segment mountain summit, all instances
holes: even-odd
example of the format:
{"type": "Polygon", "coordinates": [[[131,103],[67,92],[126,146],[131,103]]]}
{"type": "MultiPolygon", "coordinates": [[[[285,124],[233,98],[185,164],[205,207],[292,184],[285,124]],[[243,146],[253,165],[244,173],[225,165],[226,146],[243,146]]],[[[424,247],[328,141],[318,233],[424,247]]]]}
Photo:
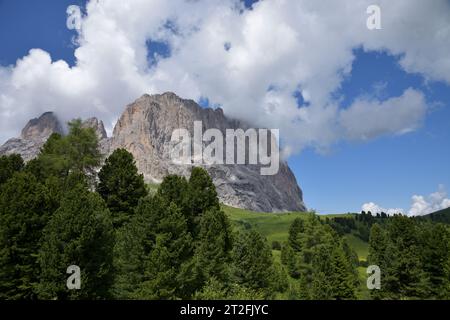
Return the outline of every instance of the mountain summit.
{"type": "Polygon", "coordinates": [[[20,154],[25,161],[29,161],[39,153],[41,148],[52,133],[58,133],[63,134],[63,129],[59,120],[53,112],[46,112],[38,118],[31,119],[22,130],[20,138],[13,138],[8,140],[5,144],[0,147],[0,155],[5,154],[10,154],[15,153],[20,154]]]}
{"type": "MultiPolygon", "coordinates": [[[[139,171],[143,174],[146,181],[158,183],[168,174],[173,174],[189,176],[193,164],[175,164],[170,157],[172,132],[177,129],[185,128],[192,133],[195,121],[201,121],[204,130],[215,128],[225,133],[226,129],[246,129],[250,127],[241,121],[227,118],[221,109],[202,108],[195,101],[183,99],[173,93],[169,93],[150,95],[146,94],[127,106],[114,128],[112,137],[107,137],[102,122],[94,118],[84,121],[84,125],[95,129],[100,140],[100,150],[106,156],[112,153],[116,148],[124,148],[133,154],[139,171]]],[[[208,171],[216,187],[221,202],[230,206],[263,212],[306,211],[302,197],[302,192],[297,183],[295,177],[285,161],[280,160],[279,171],[274,175],[260,175],[260,164],[242,165],[219,164],[209,165],[200,165],[208,171]]],[[[0,149],[0,154],[19,153],[28,161],[38,154],[40,148],[52,132],[62,132],[59,122],[55,124],[53,113],[45,113],[38,120],[34,119],[29,122],[22,132],[21,139],[9,139],[0,149]]]]}

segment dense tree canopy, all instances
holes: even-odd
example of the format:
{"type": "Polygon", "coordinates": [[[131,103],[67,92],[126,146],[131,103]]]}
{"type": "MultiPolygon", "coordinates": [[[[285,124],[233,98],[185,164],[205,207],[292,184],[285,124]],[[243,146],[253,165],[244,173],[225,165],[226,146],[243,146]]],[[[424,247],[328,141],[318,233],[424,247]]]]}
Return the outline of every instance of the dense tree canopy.
{"type": "Polygon", "coordinates": [[[36,257],[40,243],[42,230],[46,225],[54,209],[54,203],[45,187],[37,181],[35,177],[27,173],[17,173],[2,186],[0,194],[0,299],[22,299],[35,297],[34,286],[38,280],[36,257]]]}
{"type": "Polygon", "coordinates": [[[88,191],[84,185],[77,185],[63,197],[60,208],[56,211],[44,230],[42,245],[39,251],[40,281],[38,288],[38,293],[41,298],[48,299],[97,299],[109,297],[109,289],[113,281],[112,264],[114,239],[110,214],[102,198],[98,194],[88,191]],[[81,270],[81,290],[66,290],[66,280],[68,276],[64,271],[71,265],[79,266],[81,270]]]}
{"type": "Polygon", "coordinates": [[[13,176],[14,173],[22,170],[24,166],[23,158],[19,155],[13,154],[12,155],[6,156],[0,156],[0,186],[13,176]]]}

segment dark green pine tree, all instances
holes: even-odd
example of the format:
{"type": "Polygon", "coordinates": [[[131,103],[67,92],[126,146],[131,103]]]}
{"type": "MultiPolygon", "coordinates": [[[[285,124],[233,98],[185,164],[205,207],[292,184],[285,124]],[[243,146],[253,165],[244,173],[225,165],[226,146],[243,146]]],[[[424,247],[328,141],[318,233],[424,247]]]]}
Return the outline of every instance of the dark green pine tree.
{"type": "Polygon", "coordinates": [[[340,246],[335,246],[331,256],[331,280],[330,282],[333,294],[333,298],[341,300],[342,299],[356,299],[354,275],[352,271],[351,262],[347,260],[344,252],[340,246]]]}
{"type": "Polygon", "coordinates": [[[310,278],[308,285],[303,284],[303,290],[309,291],[309,298],[315,300],[328,300],[333,298],[334,283],[332,283],[332,280],[334,269],[332,258],[332,251],[333,249],[331,245],[324,243],[314,247],[312,251],[313,252],[312,256],[311,275],[306,272],[303,273],[303,280],[310,278]]]}
{"type": "Polygon", "coordinates": [[[388,229],[390,238],[393,246],[392,255],[395,259],[387,267],[387,271],[388,275],[394,275],[397,282],[391,281],[391,285],[389,288],[396,298],[425,298],[429,279],[423,269],[423,263],[421,259],[421,253],[418,236],[419,232],[415,220],[404,216],[399,215],[390,218],[388,229]]]}
{"type": "Polygon", "coordinates": [[[38,251],[42,231],[55,207],[45,187],[37,181],[33,175],[26,173],[17,173],[2,186],[0,196],[0,299],[27,299],[35,297],[34,286],[38,280],[39,272],[36,256],[38,251]]]}
{"type": "MultiPolygon", "coordinates": [[[[312,277],[308,275],[308,274],[304,272],[301,276],[299,280],[296,292],[295,299],[304,300],[308,300],[312,299],[311,287],[310,284],[312,281],[312,277]]],[[[316,288],[322,287],[323,286],[317,284],[317,283],[315,284],[316,288]]],[[[327,299],[328,297],[328,292],[327,294],[327,299]]]]}
{"type": "Polygon", "coordinates": [[[187,222],[189,232],[192,234],[195,228],[195,224],[199,222],[197,218],[195,223],[194,220],[193,210],[191,208],[192,203],[190,200],[189,184],[185,177],[180,176],[176,175],[167,175],[159,186],[157,192],[158,195],[163,198],[169,203],[173,201],[181,211],[185,217],[187,222]]]}
{"type": "Polygon", "coordinates": [[[132,154],[124,149],[116,149],[106,160],[98,175],[99,182],[97,187],[97,191],[105,201],[113,217],[113,225],[117,228],[129,221],[134,209],[137,205],[140,198],[144,197],[147,193],[144,181],[142,174],[139,174],[132,154]]]}
{"type": "Polygon", "coordinates": [[[381,227],[378,223],[372,225],[370,231],[368,259],[368,265],[375,265],[380,267],[381,275],[381,289],[374,289],[370,291],[371,295],[374,299],[385,299],[392,296],[393,286],[396,286],[397,280],[393,271],[394,258],[392,254],[394,249],[392,244],[388,237],[388,234],[381,227]]]}
{"type": "Polygon", "coordinates": [[[174,175],[167,175],[159,186],[157,192],[158,195],[164,198],[168,202],[174,202],[178,208],[182,209],[186,206],[187,196],[188,186],[189,188],[188,182],[185,177],[174,175]]]}
{"type": "Polygon", "coordinates": [[[66,193],[61,202],[61,206],[54,214],[44,231],[42,244],[39,254],[39,263],[41,271],[40,282],[38,286],[38,293],[40,298],[47,299],[101,299],[110,297],[109,291],[113,279],[112,258],[114,238],[110,214],[102,198],[96,193],[91,193],[84,185],[78,185],[66,193]],[[81,270],[81,290],[67,290],[66,282],[69,275],[65,272],[70,265],[77,265],[81,270]]]}
{"type": "Polygon", "coordinates": [[[187,199],[187,209],[189,218],[188,222],[190,230],[195,238],[197,237],[199,230],[199,223],[201,215],[209,209],[216,209],[220,210],[220,206],[215,187],[208,173],[205,169],[198,167],[193,167],[190,178],[187,199]]]}
{"type": "Polygon", "coordinates": [[[150,253],[154,246],[156,239],[158,221],[164,217],[166,202],[162,202],[161,198],[155,196],[153,199],[149,198],[145,198],[141,200],[135,210],[135,214],[131,218],[130,222],[116,230],[116,242],[114,248],[114,259],[115,279],[113,289],[113,294],[116,299],[130,299],[136,297],[135,292],[140,284],[144,281],[144,274],[146,261],[150,253]]]}
{"type": "Polygon", "coordinates": [[[444,269],[445,279],[443,285],[443,292],[441,296],[442,299],[450,300],[450,258],[449,256],[445,264],[444,269]]]}
{"type": "Polygon", "coordinates": [[[328,280],[327,277],[324,272],[319,271],[313,273],[312,284],[310,289],[310,296],[309,298],[313,300],[330,300],[332,297],[332,289],[328,280]]]}
{"type": "Polygon", "coordinates": [[[239,235],[235,241],[233,250],[234,272],[234,276],[238,284],[255,291],[262,291],[265,297],[271,297],[273,294],[274,269],[272,253],[266,241],[258,232],[251,230],[252,231],[241,233],[239,235]]]}
{"type": "Polygon", "coordinates": [[[358,274],[359,259],[357,254],[350,245],[347,239],[346,238],[342,238],[341,243],[341,247],[344,253],[346,260],[347,260],[349,269],[348,272],[353,275],[353,279],[355,288],[360,285],[359,284],[359,272],[358,274]]]}
{"type": "Polygon", "coordinates": [[[24,164],[23,160],[21,156],[16,154],[12,154],[12,155],[5,156],[1,156],[0,159],[0,186],[13,176],[13,174],[22,170],[24,166],[24,164]]]}
{"type": "Polygon", "coordinates": [[[377,222],[371,228],[369,241],[368,254],[368,263],[371,264],[381,266],[384,262],[384,253],[386,249],[387,245],[387,240],[383,230],[377,222]]]}
{"type": "Polygon", "coordinates": [[[286,266],[288,274],[294,279],[298,279],[301,275],[298,263],[298,256],[292,247],[287,243],[286,243],[282,246],[281,255],[281,262],[286,266]]]}
{"type": "Polygon", "coordinates": [[[302,248],[301,237],[303,232],[304,233],[305,231],[304,220],[300,218],[296,218],[291,225],[289,229],[288,242],[288,243],[292,249],[296,252],[300,252],[302,248]]]}
{"type": "Polygon", "coordinates": [[[423,266],[424,270],[427,274],[430,280],[429,293],[428,292],[429,297],[433,297],[441,299],[447,297],[447,282],[446,267],[448,260],[450,257],[450,247],[449,245],[450,235],[445,225],[433,223],[429,223],[421,225],[422,232],[421,237],[422,249],[421,247],[423,266]]]}
{"type": "Polygon", "coordinates": [[[195,257],[197,265],[197,270],[201,271],[201,277],[204,284],[209,278],[214,278],[224,284],[228,283],[229,277],[229,267],[231,260],[232,241],[231,232],[231,225],[225,213],[216,209],[212,209],[205,212],[202,216],[200,222],[200,228],[198,244],[195,253],[195,257]]]}
{"type": "Polygon", "coordinates": [[[98,144],[98,138],[94,129],[92,128],[84,128],[80,119],[76,119],[68,122],[69,130],[69,134],[63,138],[63,155],[68,156],[69,162],[69,167],[72,172],[85,174],[90,182],[96,177],[96,168],[100,165],[101,157],[98,144]]]}
{"type": "Polygon", "coordinates": [[[117,231],[117,241],[115,246],[114,263],[116,274],[114,289],[114,297],[122,299],[165,299],[190,298],[193,293],[200,288],[195,283],[194,265],[192,257],[194,249],[191,236],[188,232],[185,218],[174,203],[168,203],[161,195],[156,195],[152,198],[146,197],[140,201],[130,222],[117,231]]]}
{"type": "Polygon", "coordinates": [[[154,228],[154,236],[153,245],[149,254],[144,261],[144,280],[133,297],[140,299],[168,299],[189,298],[197,288],[192,288],[191,270],[193,266],[192,259],[193,254],[192,239],[188,231],[186,221],[182,213],[173,202],[168,204],[157,196],[152,200],[158,202],[153,205],[152,211],[147,213],[155,217],[149,220],[156,222],[154,224],[149,224],[149,228],[154,228]]]}

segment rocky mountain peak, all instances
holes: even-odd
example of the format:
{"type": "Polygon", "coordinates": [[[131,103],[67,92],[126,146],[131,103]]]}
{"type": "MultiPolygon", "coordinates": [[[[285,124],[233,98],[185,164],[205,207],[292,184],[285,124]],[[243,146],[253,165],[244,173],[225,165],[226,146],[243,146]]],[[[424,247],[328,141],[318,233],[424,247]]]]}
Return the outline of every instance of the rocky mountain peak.
{"type": "MultiPolygon", "coordinates": [[[[218,129],[223,133],[228,129],[247,129],[249,126],[241,121],[227,118],[221,109],[202,108],[193,100],[182,99],[172,92],[152,95],[145,94],[132,103],[128,105],[114,128],[113,136],[108,141],[108,146],[102,145],[102,149],[110,153],[115,149],[120,148],[126,149],[133,154],[139,171],[143,174],[146,181],[159,182],[168,174],[175,174],[188,177],[193,165],[184,165],[174,164],[170,157],[170,140],[175,129],[185,128],[193,135],[194,121],[202,121],[203,131],[211,128],[218,129]]],[[[281,161],[278,173],[272,176],[266,176],[260,175],[260,165],[201,165],[208,171],[216,186],[219,197],[222,203],[236,207],[266,212],[295,211],[304,211],[305,207],[302,199],[302,190],[298,187],[295,177],[285,161],[281,161]]]]}
{"type": "Polygon", "coordinates": [[[40,117],[32,119],[28,122],[22,130],[20,138],[23,139],[29,139],[33,140],[37,138],[44,138],[48,137],[53,133],[58,133],[63,134],[63,129],[60,122],[56,116],[53,112],[44,112],[40,117]]]}
{"type": "MultiPolygon", "coordinates": [[[[82,122],[83,126],[93,128],[99,137],[100,150],[105,157],[109,155],[117,148],[123,148],[132,153],[136,161],[136,166],[147,182],[160,182],[167,174],[175,174],[189,177],[193,164],[182,164],[174,163],[170,156],[172,132],[176,129],[185,128],[192,136],[195,121],[202,121],[202,130],[217,129],[224,133],[229,129],[249,129],[248,125],[241,121],[228,118],[221,109],[202,108],[193,100],[182,99],[172,92],[167,92],[162,94],[144,95],[126,107],[114,128],[113,136],[108,138],[102,121],[92,117],[82,122]]],[[[263,212],[306,211],[302,197],[302,191],[298,185],[295,177],[286,162],[281,160],[279,164],[279,171],[274,175],[260,175],[261,166],[257,164],[245,165],[220,164],[206,165],[201,164],[209,173],[215,185],[221,202],[231,206],[263,212]]],[[[48,112],[35,119],[30,120],[23,130],[21,137],[8,140],[0,149],[0,155],[18,153],[27,161],[37,156],[44,143],[53,132],[63,133],[62,127],[54,113],[48,112]]]]}
{"type": "Polygon", "coordinates": [[[107,134],[104,126],[103,121],[99,120],[95,117],[91,117],[83,121],[82,126],[82,127],[87,128],[93,128],[96,133],[99,140],[105,139],[107,138],[107,134]]]}

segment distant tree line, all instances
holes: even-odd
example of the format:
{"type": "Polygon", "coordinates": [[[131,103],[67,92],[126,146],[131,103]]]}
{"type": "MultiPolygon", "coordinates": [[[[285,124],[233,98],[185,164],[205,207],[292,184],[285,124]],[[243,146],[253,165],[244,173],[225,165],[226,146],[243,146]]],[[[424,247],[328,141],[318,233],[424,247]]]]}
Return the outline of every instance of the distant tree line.
{"type": "Polygon", "coordinates": [[[340,217],[325,218],[325,222],[333,228],[338,234],[342,236],[348,234],[352,234],[364,241],[367,242],[369,241],[370,233],[371,226],[376,223],[380,224],[384,224],[389,216],[385,212],[378,213],[373,215],[370,211],[368,212],[363,211],[359,214],[350,214],[340,217]]]}

